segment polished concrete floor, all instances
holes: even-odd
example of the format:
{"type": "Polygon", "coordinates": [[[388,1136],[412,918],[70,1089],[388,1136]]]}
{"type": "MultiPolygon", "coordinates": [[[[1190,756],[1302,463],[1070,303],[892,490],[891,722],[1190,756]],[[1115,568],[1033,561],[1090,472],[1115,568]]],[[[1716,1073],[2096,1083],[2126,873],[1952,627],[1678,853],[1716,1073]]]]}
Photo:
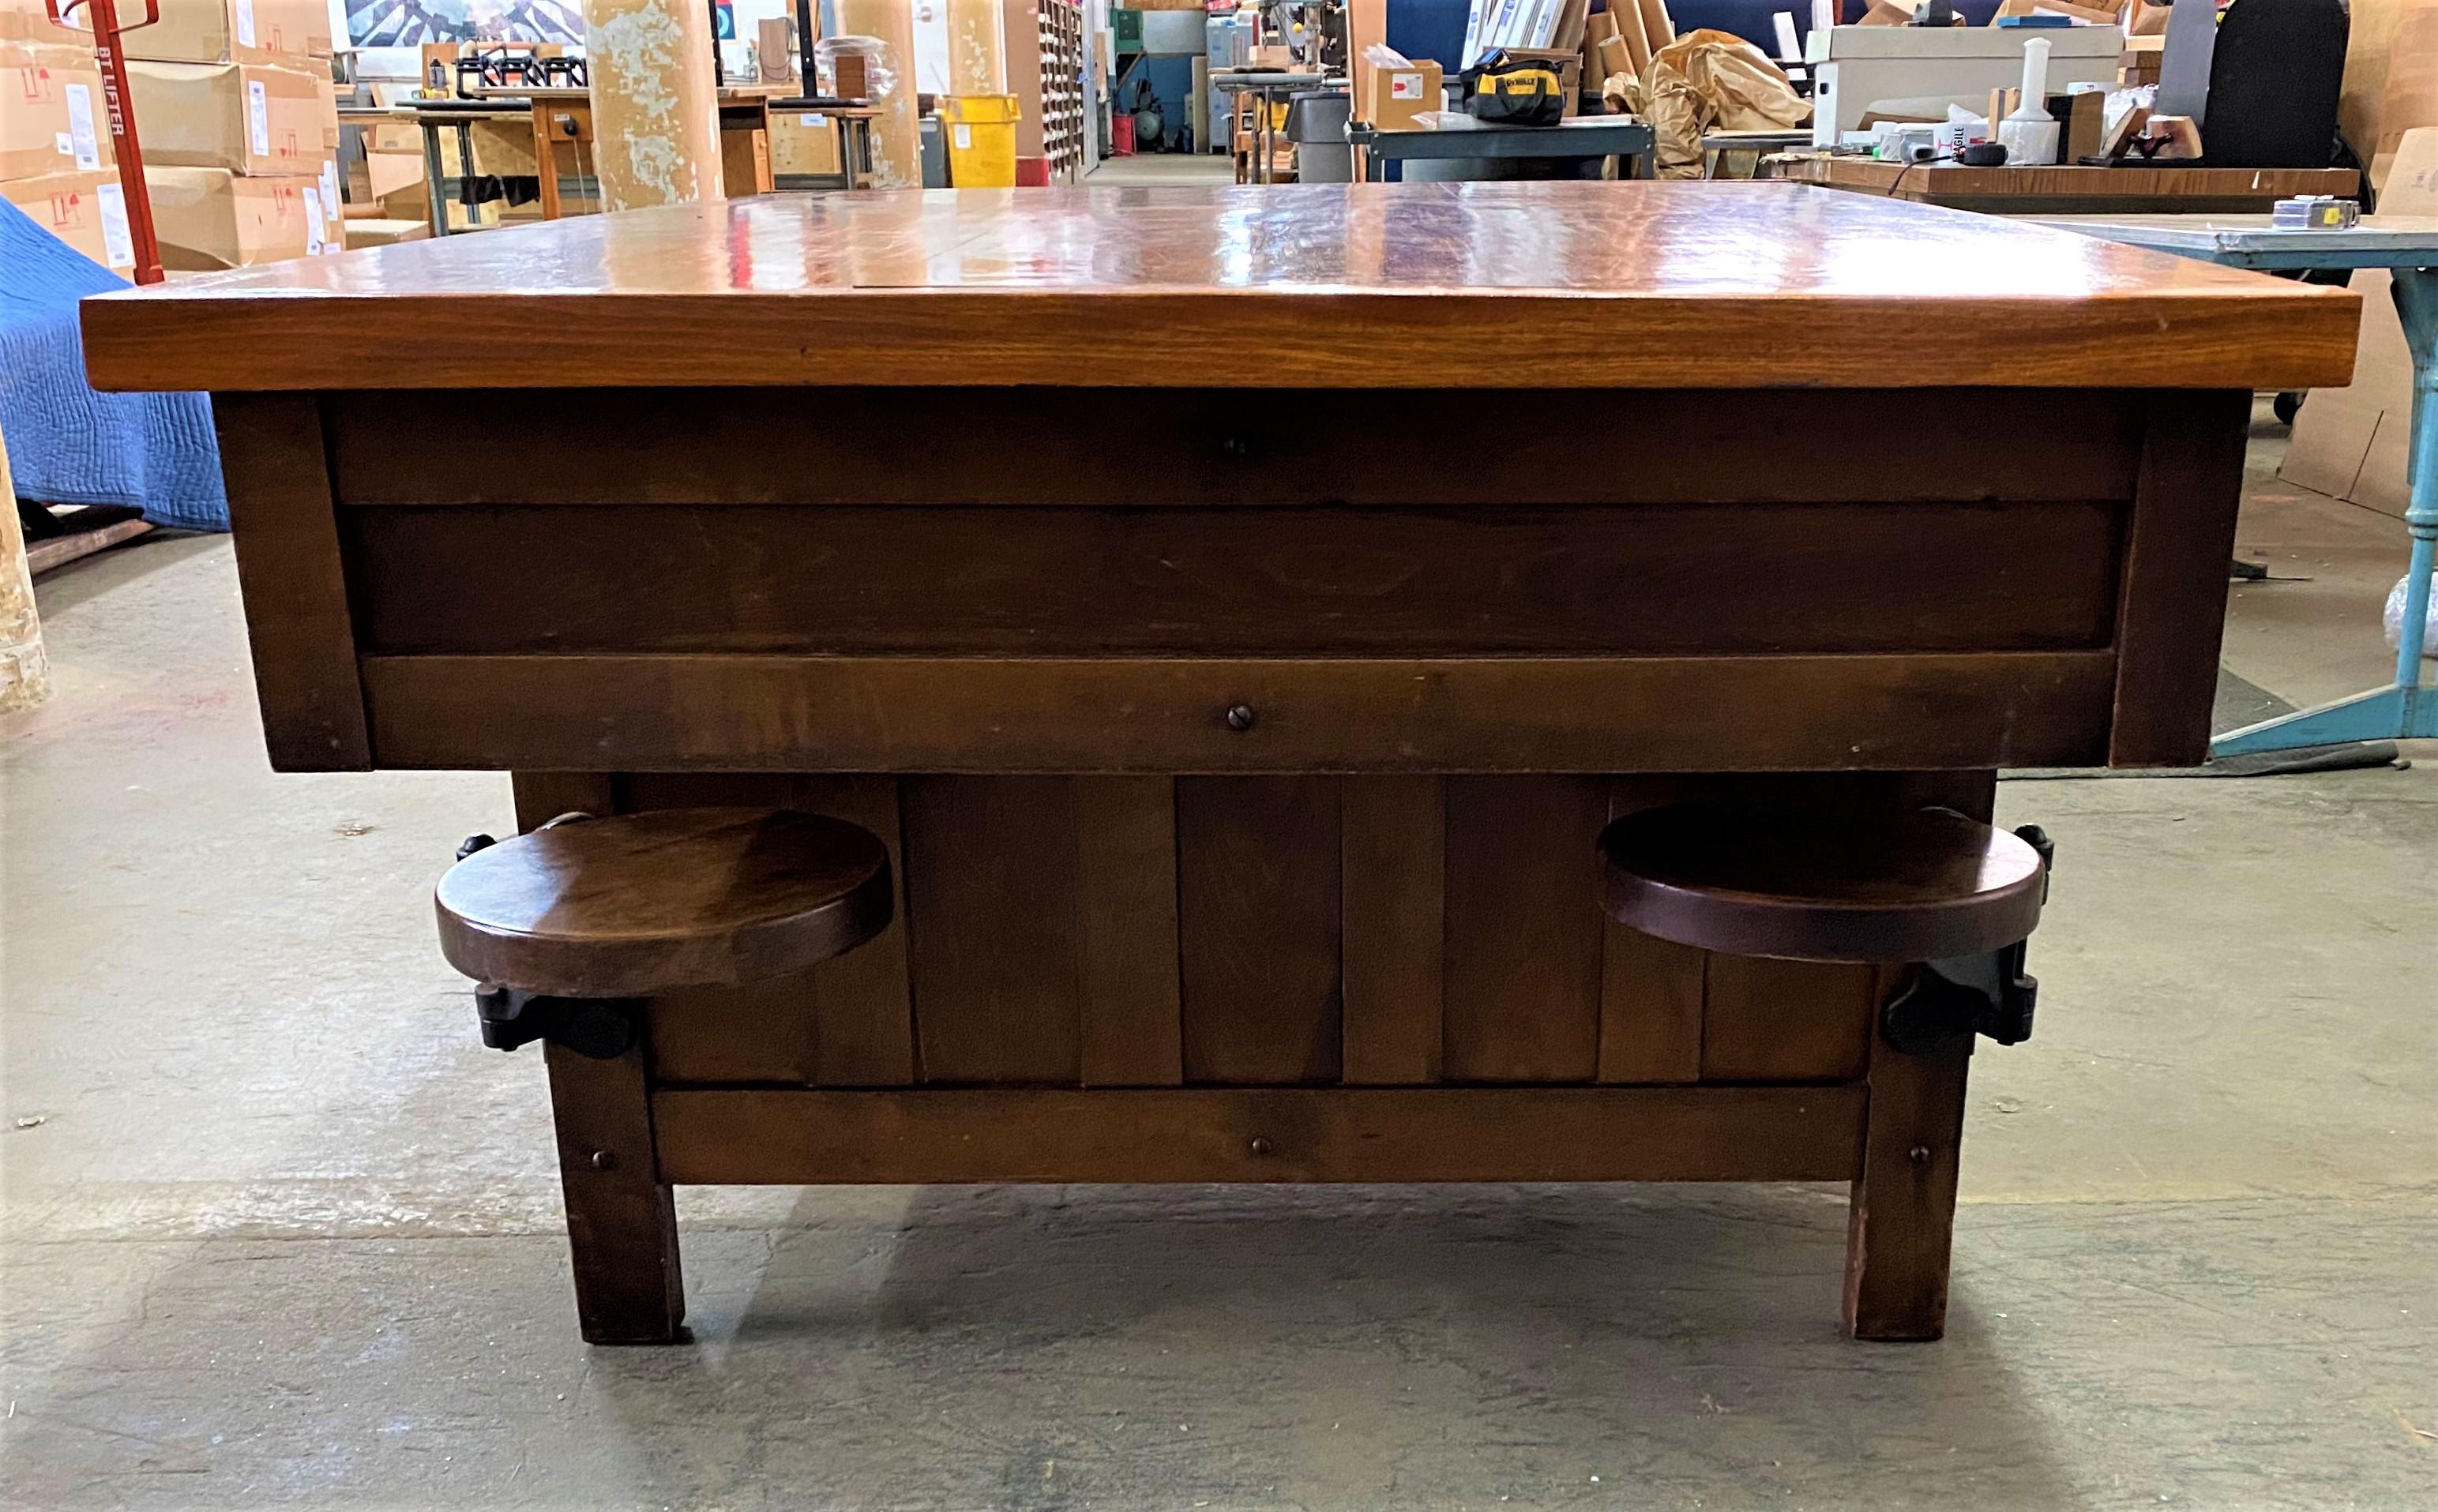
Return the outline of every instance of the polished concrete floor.
{"type": "MultiPolygon", "coordinates": [[[[1828,1188],[990,1188],[682,1193],[694,1345],[592,1352],[574,1339],[539,1063],[478,1047],[463,988],[433,953],[426,890],[460,835],[509,822],[505,779],[483,775],[273,776],[263,763],[226,540],[188,537],[122,549],[44,582],[58,695],[6,729],[0,1152],[0,1504],[13,1508],[791,1508],[1975,1507],[2409,1508],[2438,1504],[2438,768],[2249,781],[2084,781],[2009,783],[2006,817],[2049,825],[2064,859],[2035,961],[2044,991],[2037,1039],[1976,1059],[1950,1338],[1934,1346],[1853,1345],[1834,1327],[1845,1194],[1828,1188]]],[[[2306,704],[2379,679],[2377,607],[2405,550],[2395,521],[2281,489],[2259,472],[2241,539],[2299,582],[2238,589],[2228,655],[2237,673],[2306,704]]]]}

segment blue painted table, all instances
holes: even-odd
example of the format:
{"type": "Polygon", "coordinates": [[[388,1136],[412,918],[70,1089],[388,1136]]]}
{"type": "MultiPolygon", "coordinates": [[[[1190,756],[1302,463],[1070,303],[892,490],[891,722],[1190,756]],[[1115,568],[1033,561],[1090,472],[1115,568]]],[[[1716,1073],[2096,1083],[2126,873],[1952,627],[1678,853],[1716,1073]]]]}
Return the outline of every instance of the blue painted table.
{"type": "Polygon", "coordinates": [[[2433,565],[2438,563],[2438,218],[2368,218],[2351,231],[2274,230],[2264,217],[2163,216],[2041,218],[2045,223],[2110,240],[2261,272],[2374,269],[2391,270],[2394,298],[2414,370],[2406,520],[2412,546],[2399,648],[2392,684],[2321,706],[2230,731],[2212,740],[2214,757],[2365,740],[2438,738],[2438,689],[2421,680],[2433,565]]]}

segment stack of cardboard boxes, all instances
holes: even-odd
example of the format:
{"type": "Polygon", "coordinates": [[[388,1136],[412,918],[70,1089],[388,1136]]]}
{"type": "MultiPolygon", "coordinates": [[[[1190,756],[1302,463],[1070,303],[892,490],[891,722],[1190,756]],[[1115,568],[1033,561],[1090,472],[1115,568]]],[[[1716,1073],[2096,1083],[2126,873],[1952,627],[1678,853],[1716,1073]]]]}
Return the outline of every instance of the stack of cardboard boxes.
{"type": "Polygon", "coordinates": [[[0,0],[0,196],[92,259],[124,273],[132,269],[133,252],[109,131],[105,97],[90,33],[51,22],[41,0],[0,0]]]}
{"type": "MultiPolygon", "coordinates": [[[[338,121],[329,86],[331,34],[325,0],[160,0],[160,22],[123,32],[132,104],[164,267],[173,271],[208,270],[341,250],[343,242],[337,176],[338,121]]],[[[97,261],[126,273],[133,255],[92,34],[51,20],[43,0],[0,0],[0,198],[5,198],[97,261]]]]}
{"type": "Polygon", "coordinates": [[[340,132],[330,84],[331,26],[326,0],[161,0],[161,22],[125,33],[132,93],[164,266],[172,270],[214,269],[340,251],[344,243],[337,165],[340,132]]]}

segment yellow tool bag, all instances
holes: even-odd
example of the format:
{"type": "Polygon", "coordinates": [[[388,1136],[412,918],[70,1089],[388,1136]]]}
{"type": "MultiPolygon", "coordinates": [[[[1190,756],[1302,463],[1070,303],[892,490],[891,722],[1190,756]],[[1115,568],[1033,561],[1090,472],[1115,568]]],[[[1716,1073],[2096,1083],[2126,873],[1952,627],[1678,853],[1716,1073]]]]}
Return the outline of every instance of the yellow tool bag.
{"type": "Polygon", "coordinates": [[[1559,65],[1546,61],[1510,59],[1503,48],[1486,54],[1462,75],[1468,114],[1486,123],[1542,126],[1558,124],[1565,111],[1559,65]]]}

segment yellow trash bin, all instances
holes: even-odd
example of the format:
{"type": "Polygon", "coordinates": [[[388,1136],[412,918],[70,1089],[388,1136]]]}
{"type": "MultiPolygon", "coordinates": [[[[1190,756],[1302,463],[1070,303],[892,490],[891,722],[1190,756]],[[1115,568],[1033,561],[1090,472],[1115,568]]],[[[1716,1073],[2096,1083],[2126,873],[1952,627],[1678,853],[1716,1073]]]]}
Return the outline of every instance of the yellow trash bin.
{"type": "Polygon", "coordinates": [[[1018,97],[1009,96],[943,97],[937,108],[946,140],[951,186],[959,188],[1014,186],[1016,182],[1016,122],[1020,116],[1018,97]]]}

